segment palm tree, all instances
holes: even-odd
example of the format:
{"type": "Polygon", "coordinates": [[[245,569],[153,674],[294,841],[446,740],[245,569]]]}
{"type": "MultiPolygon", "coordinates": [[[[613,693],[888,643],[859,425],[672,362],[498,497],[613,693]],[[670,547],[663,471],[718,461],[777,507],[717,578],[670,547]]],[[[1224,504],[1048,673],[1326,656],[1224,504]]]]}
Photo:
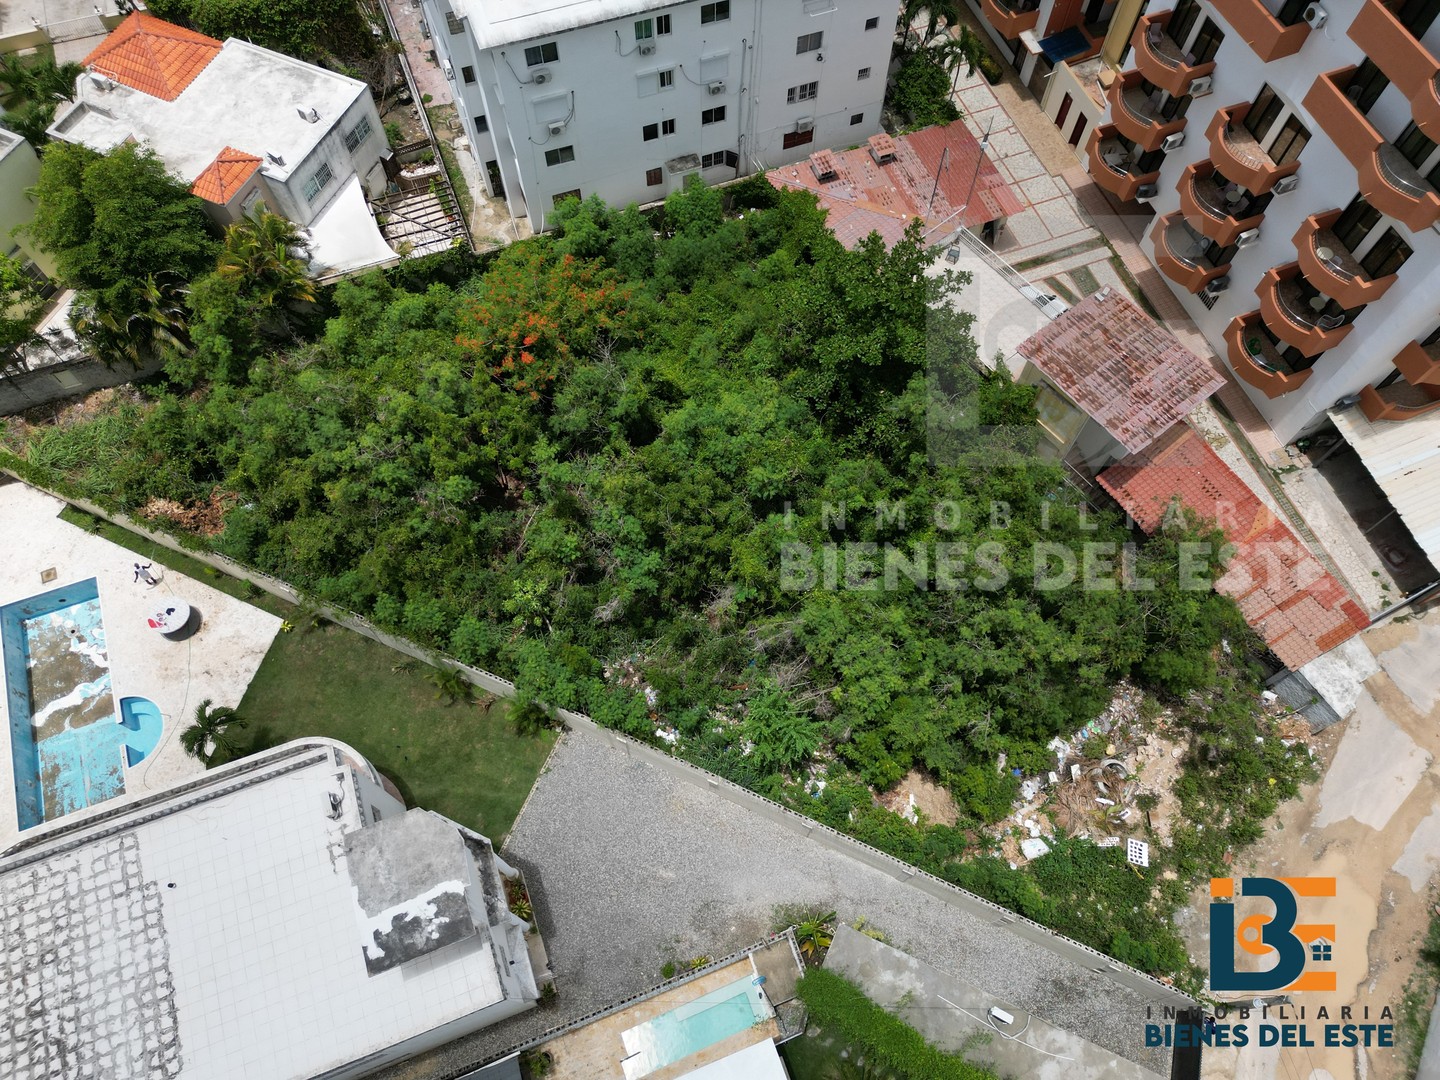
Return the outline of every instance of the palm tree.
{"type": "Polygon", "coordinates": [[[287,219],[261,208],[256,214],[247,216],[227,228],[223,247],[216,270],[221,276],[239,280],[243,293],[257,305],[262,322],[279,337],[291,337],[289,315],[298,305],[313,303],[317,296],[314,283],[309,276],[306,261],[296,255],[306,253],[306,244],[296,225],[287,219]]]}
{"type": "Polygon", "coordinates": [[[81,65],[74,63],[56,64],[52,56],[22,58],[14,53],[0,57],[0,106],[4,124],[38,147],[49,141],[45,130],[51,125],[58,102],[74,99],[76,80],[83,71],[81,65]]]}
{"type": "Polygon", "coordinates": [[[909,29],[922,11],[926,14],[926,28],[924,33],[919,36],[918,46],[923,49],[944,32],[946,35],[951,27],[961,22],[960,5],[959,0],[906,0],[900,19],[901,26],[906,32],[907,42],[909,37],[909,29]]]}
{"type": "Polygon", "coordinates": [[[171,351],[185,353],[190,347],[186,314],[180,291],[150,274],[131,289],[125,312],[99,307],[93,300],[77,304],[71,323],[77,335],[87,340],[107,364],[118,356],[138,368],[154,357],[171,351]]]}
{"type": "Polygon", "coordinates": [[[989,54],[988,47],[980,37],[967,26],[961,26],[956,36],[949,36],[929,47],[931,55],[947,69],[958,75],[959,66],[963,62],[967,67],[967,77],[973,74],[989,54]]]}
{"type": "Polygon", "coordinates": [[[186,753],[209,766],[218,752],[223,750],[228,758],[235,756],[238,747],[229,737],[229,731],[242,729],[248,726],[248,722],[237,714],[233,708],[224,706],[211,708],[211,699],[206,698],[197,707],[194,720],[181,734],[181,745],[186,753]]]}

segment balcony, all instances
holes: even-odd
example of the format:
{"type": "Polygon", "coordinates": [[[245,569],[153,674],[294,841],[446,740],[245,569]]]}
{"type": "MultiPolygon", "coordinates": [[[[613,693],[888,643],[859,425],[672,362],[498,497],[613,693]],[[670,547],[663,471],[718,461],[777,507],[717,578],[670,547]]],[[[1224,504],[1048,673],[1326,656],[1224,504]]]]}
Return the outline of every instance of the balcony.
{"type": "Polygon", "coordinates": [[[1378,300],[1398,278],[1393,274],[1376,279],[1371,278],[1331,229],[1340,217],[1341,211],[1337,209],[1325,213],[1312,215],[1304,221],[1294,237],[1300,271],[1312,285],[1348,310],[1378,300]]]}
{"type": "Polygon", "coordinates": [[[1185,225],[1181,214],[1178,210],[1157,222],[1153,234],[1157,266],[1168,278],[1192,293],[1197,292],[1212,280],[1228,272],[1231,264],[1212,266],[1202,261],[1204,246],[1185,225]]]}
{"type": "Polygon", "coordinates": [[[1238,378],[1261,391],[1269,398],[1277,398],[1298,388],[1310,377],[1311,369],[1295,371],[1283,360],[1278,351],[1260,329],[1261,312],[1255,311],[1234,318],[1224,333],[1231,367],[1238,378]]]}
{"type": "Polygon", "coordinates": [[[1394,359],[1393,363],[1407,382],[1416,386],[1440,387],[1440,343],[1425,345],[1411,342],[1394,359]]]}
{"type": "Polygon", "coordinates": [[[1158,150],[1165,138],[1182,130],[1187,122],[1184,117],[1167,121],[1159,112],[1157,99],[1160,93],[1147,94],[1142,88],[1143,77],[1139,71],[1131,71],[1114,80],[1106,93],[1111,107],[1111,120],[1120,133],[1146,152],[1158,150]]]}
{"type": "Polygon", "coordinates": [[[1293,263],[1267,270],[1256,289],[1265,323],[1278,338],[1299,350],[1309,359],[1337,345],[1351,332],[1351,324],[1344,322],[1344,316],[1325,314],[1326,304],[1323,297],[1307,299],[1301,289],[1299,263],[1293,263]]]}
{"type": "Polygon", "coordinates": [[[1141,185],[1157,183],[1159,170],[1142,174],[1131,159],[1131,151],[1116,138],[1117,130],[1115,124],[1096,126],[1091,135],[1088,149],[1089,169],[1093,182],[1123,201],[1133,200],[1141,185]]]}
{"type": "MultiPolygon", "coordinates": [[[[1298,8],[1288,24],[1275,15],[1259,0],[1213,0],[1213,7],[1235,30],[1261,59],[1267,62],[1293,55],[1300,50],[1311,28],[1302,20],[1303,4],[1298,8]]],[[[1294,8],[1295,4],[1287,4],[1286,8],[1294,8]]]]}
{"type": "Polygon", "coordinates": [[[1005,39],[1013,41],[1024,31],[1034,29],[1038,23],[1039,7],[1039,0],[981,0],[982,10],[987,20],[1005,39]]]}
{"type": "Polygon", "coordinates": [[[1356,69],[1352,67],[1318,75],[1303,104],[1319,125],[1356,169],[1360,191],[1373,208],[1402,222],[1413,231],[1419,231],[1440,221],[1440,195],[1399,152],[1371,124],[1346,95],[1345,88],[1356,69]]]}
{"type": "Polygon", "coordinates": [[[1216,65],[1214,61],[1201,64],[1188,63],[1187,56],[1165,31],[1174,11],[1141,16],[1132,35],[1133,60],[1141,75],[1155,85],[1177,97],[1187,94],[1194,79],[1212,73],[1216,65]]]}
{"type": "Polygon", "coordinates": [[[1248,196],[1235,192],[1224,192],[1214,177],[1215,165],[1207,159],[1186,167],[1179,181],[1180,210],[1189,224],[1207,238],[1223,246],[1231,245],[1241,233],[1259,226],[1263,219],[1263,214],[1244,216],[1244,209],[1251,201],[1248,196]]]}
{"type": "Polygon", "coordinates": [[[1383,388],[1366,386],[1360,393],[1360,408],[1370,422],[1384,421],[1404,421],[1440,408],[1440,388],[1432,386],[1414,386],[1402,380],[1383,388]]]}
{"type": "Polygon", "coordinates": [[[1367,0],[1347,31],[1350,37],[1409,100],[1413,119],[1423,132],[1434,141],[1440,141],[1440,88],[1436,85],[1440,76],[1440,62],[1412,33],[1386,5],[1376,0],[1367,0]]]}
{"type": "Polygon", "coordinates": [[[1265,194],[1281,179],[1298,171],[1300,163],[1296,161],[1283,165],[1277,165],[1242,124],[1250,109],[1250,103],[1246,102],[1218,110],[1207,131],[1213,165],[1230,179],[1243,186],[1255,195],[1265,194]]]}

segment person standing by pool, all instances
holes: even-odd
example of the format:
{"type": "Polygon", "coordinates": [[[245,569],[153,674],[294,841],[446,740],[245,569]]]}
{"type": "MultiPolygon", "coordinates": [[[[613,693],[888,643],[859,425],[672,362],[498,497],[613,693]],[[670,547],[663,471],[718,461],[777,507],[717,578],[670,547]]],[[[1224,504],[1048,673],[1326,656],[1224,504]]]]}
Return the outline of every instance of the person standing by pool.
{"type": "Polygon", "coordinates": [[[143,580],[149,587],[153,587],[158,584],[158,580],[150,573],[150,568],[153,564],[149,563],[142,565],[136,562],[134,565],[134,581],[139,582],[143,580]]]}

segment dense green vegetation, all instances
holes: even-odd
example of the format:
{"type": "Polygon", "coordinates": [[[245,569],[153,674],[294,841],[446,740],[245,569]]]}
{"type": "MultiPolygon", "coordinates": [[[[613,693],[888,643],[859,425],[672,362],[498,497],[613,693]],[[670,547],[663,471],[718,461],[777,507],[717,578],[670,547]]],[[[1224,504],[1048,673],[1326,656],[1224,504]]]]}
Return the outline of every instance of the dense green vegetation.
{"type": "Polygon", "coordinates": [[[313,61],[343,58],[351,63],[376,52],[376,43],[356,4],[347,0],[156,0],[146,6],[157,17],[189,27],[220,41],[234,36],[283,53],[313,61]]]}
{"type": "Polygon", "coordinates": [[[1440,984],[1440,906],[1433,906],[1425,935],[1418,946],[1416,969],[1407,982],[1397,1017],[1397,1043],[1402,1049],[1409,1075],[1417,1074],[1428,1036],[1433,1007],[1440,984]]]}
{"type": "MultiPolygon", "coordinates": [[[[222,533],[200,541],[433,648],[514,678],[523,697],[578,710],[645,740],[668,727],[683,755],[834,826],[1160,973],[1184,961],[1154,882],[1113,863],[1116,853],[1074,843],[1020,875],[968,857],[987,844],[975,828],[1008,812],[1017,781],[996,767],[998,754],[1031,775],[1053,765],[1045,741],[1096,716],[1121,676],[1179,697],[1197,690],[1253,698],[1217,663],[1223,638],[1242,648],[1248,634],[1233,605],[1204,587],[1218,564],[1203,564],[1198,588],[1183,588],[1177,544],[1206,534],[1183,520],[1124,560],[1112,556],[1131,537],[1118,514],[1089,512],[1057,466],[1023,453],[1033,391],[978,368],[968,318],[942,302],[960,280],[930,277],[917,230],[888,252],[876,237],[849,252],[834,241],[809,195],[775,192],[760,181],[731,190],[746,212],[727,216],[720,193],[698,187],[672,197],[657,218],[574,201],[557,211],[558,233],[509,247],[476,276],[446,284],[371,275],[336,286],[319,336],[210,367],[175,349],[169,380],[73,424],[32,428],[8,423],[4,442],[42,478],[134,512],[156,501],[226,506],[222,533]],[[871,802],[912,767],[927,770],[956,794],[960,824],[913,826],[871,802]],[[1090,569],[1053,586],[1035,576],[1035,545],[1090,569]],[[1114,922],[1076,910],[1073,878],[1093,874],[1114,922]],[[1111,545],[1112,559],[1086,563],[1086,544],[1111,545]],[[1125,569],[1152,589],[1119,588],[1125,569]],[[805,783],[814,772],[829,785],[813,798],[805,783]],[[885,546],[924,572],[885,562],[885,546]]],[[[250,342],[255,323],[238,317],[206,326],[212,341],[250,342]]]]}
{"type": "Polygon", "coordinates": [[[47,130],[53,121],[59,104],[74,99],[76,80],[84,69],[77,63],[56,64],[52,50],[47,47],[29,55],[11,53],[0,57],[0,125],[20,135],[38,149],[49,141],[47,130]]]}
{"type": "Polygon", "coordinates": [[[932,1047],[914,1028],[870,1000],[857,985],[840,975],[825,969],[811,969],[798,981],[797,994],[808,1008],[811,1021],[823,1029],[835,1031],[840,1039],[859,1049],[866,1059],[871,1060],[900,1080],[994,1080],[994,1073],[932,1047]]]}

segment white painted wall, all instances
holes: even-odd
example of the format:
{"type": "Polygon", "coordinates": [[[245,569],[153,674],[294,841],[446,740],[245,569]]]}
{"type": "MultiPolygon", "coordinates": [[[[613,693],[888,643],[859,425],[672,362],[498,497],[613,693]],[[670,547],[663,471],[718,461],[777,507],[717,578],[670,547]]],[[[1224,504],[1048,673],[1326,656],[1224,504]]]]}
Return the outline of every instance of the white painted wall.
{"type": "Polygon", "coordinates": [[[834,0],[833,5],[795,0],[766,6],[761,0],[731,0],[729,20],[702,24],[699,0],[606,20],[540,38],[479,49],[469,35],[450,35],[444,15],[448,0],[424,0],[438,58],[451,64],[456,96],[483,175],[487,160],[498,161],[511,211],[543,230],[556,193],[579,189],[584,197],[596,193],[613,205],[654,201],[681,187],[690,172],[714,183],[800,159],[821,148],[853,146],[879,131],[879,121],[898,5],[892,0],[834,0]],[[654,53],[642,56],[635,37],[635,19],[670,17],[671,34],[653,37],[654,53]],[[543,65],[551,78],[538,86],[524,57],[526,47],[554,41],[559,59],[543,65]],[[739,154],[739,165],[673,170],[667,162],[726,151],[739,154]],[[814,127],[813,141],[786,150],[783,137],[807,117],[814,127]],[[813,81],[819,84],[814,100],[787,102],[787,90],[813,81]],[[645,142],[641,129],[673,119],[675,133],[645,142]],[[816,32],[824,34],[820,49],[797,55],[797,38],[816,32]],[[573,146],[574,161],[556,165],[546,164],[546,151],[573,146]],[[723,106],[725,120],[703,125],[702,111],[723,106]],[[673,71],[673,86],[660,89],[659,72],[673,71]],[[474,117],[486,115],[490,133],[476,132],[474,117]],[[547,128],[550,121],[564,121],[565,131],[552,137],[547,128]],[[660,167],[661,184],[647,184],[646,172],[660,167]],[[463,82],[463,67],[474,66],[476,83],[463,82]],[[719,94],[708,91],[713,81],[725,84],[719,94]],[[863,29],[869,18],[878,20],[875,30],[863,29]]]}
{"type": "Polygon", "coordinates": [[[383,126],[370,94],[366,92],[358,96],[310,153],[293,169],[285,183],[267,177],[269,191],[279,205],[271,208],[302,226],[308,225],[342,189],[351,175],[358,173],[369,196],[383,195],[384,185],[376,180],[377,166],[387,147],[383,126]],[[333,178],[312,203],[304,195],[305,184],[318,170],[322,162],[329,164],[333,178]],[[369,119],[370,133],[352,152],[345,147],[345,135],[355,129],[362,119],[369,119]]]}
{"type": "MultiPolygon", "coordinates": [[[[1311,32],[1298,54],[1265,64],[1209,3],[1201,5],[1227,34],[1216,58],[1213,94],[1195,99],[1188,111],[1185,146],[1166,155],[1153,207],[1158,219],[1179,208],[1177,185],[1186,166],[1210,157],[1205,132],[1217,109],[1253,100],[1267,82],[1297,111],[1313,136],[1301,155],[1297,190],[1274,198],[1265,214],[1259,242],[1236,253],[1229,275],[1232,283],[1210,311],[1192,294],[1165,279],[1222,360],[1228,364],[1228,351],[1222,335],[1235,316],[1259,309],[1255,289],[1266,270],[1295,261],[1294,234],[1308,215],[1346,206],[1359,191],[1355,169],[1326,136],[1317,119],[1304,109],[1303,101],[1319,74],[1362,63],[1364,55],[1345,32],[1361,8],[1361,0],[1325,0],[1330,18],[1323,30],[1311,32]]],[[[1282,441],[1290,441],[1323,423],[1325,411],[1339,400],[1383,379],[1393,371],[1393,358],[1407,343],[1427,337],[1440,321],[1440,303],[1435,298],[1433,276],[1440,268],[1440,235],[1429,229],[1414,233],[1400,223],[1385,218],[1374,236],[1393,226],[1415,251],[1382,299],[1366,307],[1343,342],[1319,357],[1308,380],[1297,390],[1273,400],[1241,381],[1242,387],[1282,441]]],[[[1409,102],[1391,85],[1368,116],[1386,137],[1396,138],[1410,119],[1409,102]]],[[[1141,246],[1153,260],[1153,222],[1141,246]]],[[[1440,39],[1440,29],[1432,28],[1425,40],[1440,39]]]]}

